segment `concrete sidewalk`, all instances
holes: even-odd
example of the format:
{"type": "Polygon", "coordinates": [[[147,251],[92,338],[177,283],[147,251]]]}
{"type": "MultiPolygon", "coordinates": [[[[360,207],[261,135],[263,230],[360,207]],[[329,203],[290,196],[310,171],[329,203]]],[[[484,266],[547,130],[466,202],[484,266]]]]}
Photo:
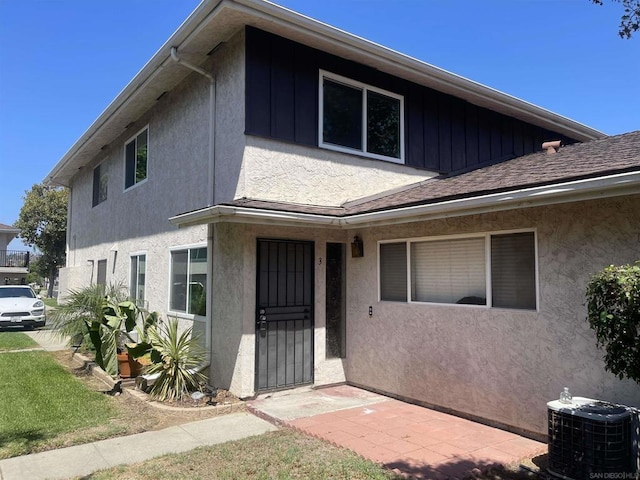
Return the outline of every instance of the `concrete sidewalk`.
{"type": "Polygon", "coordinates": [[[39,344],[41,348],[47,351],[55,351],[69,349],[69,339],[66,337],[62,337],[53,330],[39,329],[39,330],[27,331],[23,332],[39,344]]]}
{"type": "Polygon", "coordinates": [[[0,460],[0,480],[26,480],[63,479],[87,475],[98,470],[124,464],[138,463],[164,454],[188,451],[201,446],[213,445],[261,434],[278,429],[270,423],[247,413],[236,413],[167,428],[162,430],[146,432],[134,435],[116,438],[34,454],[0,460]]]}

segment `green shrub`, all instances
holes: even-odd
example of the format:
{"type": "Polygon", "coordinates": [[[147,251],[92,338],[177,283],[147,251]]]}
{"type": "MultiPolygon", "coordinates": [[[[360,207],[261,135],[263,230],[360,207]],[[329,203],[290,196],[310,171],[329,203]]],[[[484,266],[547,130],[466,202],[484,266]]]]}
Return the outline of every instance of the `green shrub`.
{"type": "Polygon", "coordinates": [[[589,324],[596,334],[598,347],[605,349],[605,368],[615,374],[621,379],[626,377],[640,384],[640,260],[633,265],[610,266],[593,276],[588,284],[586,293],[589,324]]]}
{"type": "Polygon", "coordinates": [[[103,314],[103,302],[106,295],[119,301],[124,301],[127,297],[126,289],[121,285],[111,285],[107,286],[95,284],[76,290],[71,290],[63,303],[60,303],[52,315],[52,326],[61,336],[69,337],[72,344],[84,346],[91,348],[91,342],[86,324],[95,321],[101,321],[103,314]]]}

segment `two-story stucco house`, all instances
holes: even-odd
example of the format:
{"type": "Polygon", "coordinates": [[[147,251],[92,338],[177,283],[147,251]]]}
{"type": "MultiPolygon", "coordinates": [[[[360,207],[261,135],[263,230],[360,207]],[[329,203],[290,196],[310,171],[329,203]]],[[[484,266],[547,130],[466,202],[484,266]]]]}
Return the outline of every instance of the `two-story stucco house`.
{"type": "Polygon", "coordinates": [[[640,251],[640,133],[610,138],[587,126],[261,0],[212,0],[203,2],[53,168],[49,180],[70,187],[67,265],[60,274],[61,291],[95,282],[126,282],[133,297],[150,309],[194,323],[210,351],[210,382],[245,398],[274,389],[345,382],[538,436],[546,430],[546,404],[568,385],[574,394],[639,405],[640,387],[607,373],[585,319],[584,288],[590,275],[609,264],[634,262],[640,251]]]}

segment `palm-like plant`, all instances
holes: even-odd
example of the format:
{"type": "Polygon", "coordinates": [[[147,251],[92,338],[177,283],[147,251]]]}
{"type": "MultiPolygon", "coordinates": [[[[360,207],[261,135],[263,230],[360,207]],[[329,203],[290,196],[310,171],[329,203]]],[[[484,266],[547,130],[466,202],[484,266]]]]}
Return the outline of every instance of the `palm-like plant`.
{"type": "Polygon", "coordinates": [[[74,345],[92,345],[86,325],[103,318],[103,302],[106,295],[118,302],[123,301],[127,298],[126,289],[121,285],[110,285],[106,286],[95,284],[76,290],[71,290],[65,301],[58,306],[52,315],[52,325],[54,330],[63,337],[68,337],[74,345]]]}
{"type": "Polygon", "coordinates": [[[206,381],[206,377],[196,369],[204,361],[204,353],[196,337],[192,336],[192,326],[179,333],[178,322],[175,318],[169,320],[167,325],[153,326],[148,329],[148,336],[153,349],[151,353],[152,364],[146,368],[146,373],[151,375],[155,374],[159,375],[151,388],[150,393],[152,397],[160,401],[180,399],[184,395],[199,388],[200,384],[206,381]]]}

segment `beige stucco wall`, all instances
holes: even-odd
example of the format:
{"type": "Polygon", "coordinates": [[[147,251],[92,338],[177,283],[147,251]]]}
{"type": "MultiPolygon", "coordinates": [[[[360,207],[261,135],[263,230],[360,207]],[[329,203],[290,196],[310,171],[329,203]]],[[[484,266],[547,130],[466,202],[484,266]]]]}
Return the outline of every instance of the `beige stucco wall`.
{"type": "MultiPolygon", "coordinates": [[[[208,169],[209,151],[209,81],[194,73],[172,91],[168,92],[147,112],[74,177],[71,186],[68,232],[67,272],[61,274],[60,292],[85,285],[91,280],[91,273],[79,275],[78,268],[101,259],[108,259],[107,282],[129,284],[129,258],[132,253],[147,254],[146,274],[147,282],[146,295],[149,308],[168,314],[170,248],[180,246],[207,245],[207,225],[179,229],[169,222],[169,218],[177,214],[201,208],[209,204],[210,190],[208,169]],[[124,144],[148,124],[149,131],[149,157],[147,179],[124,192],[124,144]],[[109,178],[107,200],[92,208],[93,170],[98,163],[109,178]]],[[[224,174],[217,179],[217,198],[232,199],[238,178],[242,148],[229,160],[228,155],[244,136],[238,122],[242,123],[244,114],[238,99],[243,93],[243,34],[238,34],[217,51],[206,67],[213,72],[217,80],[217,137],[226,140],[217,142],[222,152],[219,168],[224,174]],[[235,159],[238,166],[235,170],[224,162],[231,162],[235,159]],[[230,131],[236,132],[235,138],[230,138],[230,131]]]]}
{"type": "Polygon", "coordinates": [[[214,242],[212,338],[212,375],[217,386],[228,388],[241,397],[252,396],[255,392],[254,386],[255,360],[255,331],[257,238],[263,238],[314,241],[315,250],[314,271],[314,319],[315,323],[314,344],[314,380],[316,385],[331,384],[345,381],[343,359],[326,359],[325,300],[325,255],[327,242],[348,243],[347,235],[345,231],[234,224],[217,224],[215,228],[214,242]]]}
{"type": "Polygon", "coordinates": [[[640,258],[640,197],[601,200],[360,230],[367,253],[364,258],[350,259],[349,266],[346,378],[351,382],[540,434],[546,433],[546,402],[557,398],[564,385],[575,395],[640,406],[640,386],[628,381],[621,381],[604,370],[601,351],[596,348],[594,335],[585,320],[584,293],[589,276],[607,265],[633,262],[640,258]],[[379,302],[377,290],[377,242],[381,240],[529,228],[536,228],[539,266],[539,312],[480,307],[379,302]],[[366,310],[373,305],[374,314],[370,319],[366,310]]]}
{"type": "Polygon", "coordinates": [[[0,250],[6,250],[8,245],[15,236],[14,234],[9,234],[1,232],[0,233],[0,250]]]}
{"type": "Polygon", "coordinates": [[[356,155],[347,155],[329,150],[285,143],[263,138],[248,136],[243,161],[246,181],[244,191],[238,190],[238,196],[304,204],[337,206],[346,202],[424,180],[437,174],[389,162],[364,158],[356,155]]]}

